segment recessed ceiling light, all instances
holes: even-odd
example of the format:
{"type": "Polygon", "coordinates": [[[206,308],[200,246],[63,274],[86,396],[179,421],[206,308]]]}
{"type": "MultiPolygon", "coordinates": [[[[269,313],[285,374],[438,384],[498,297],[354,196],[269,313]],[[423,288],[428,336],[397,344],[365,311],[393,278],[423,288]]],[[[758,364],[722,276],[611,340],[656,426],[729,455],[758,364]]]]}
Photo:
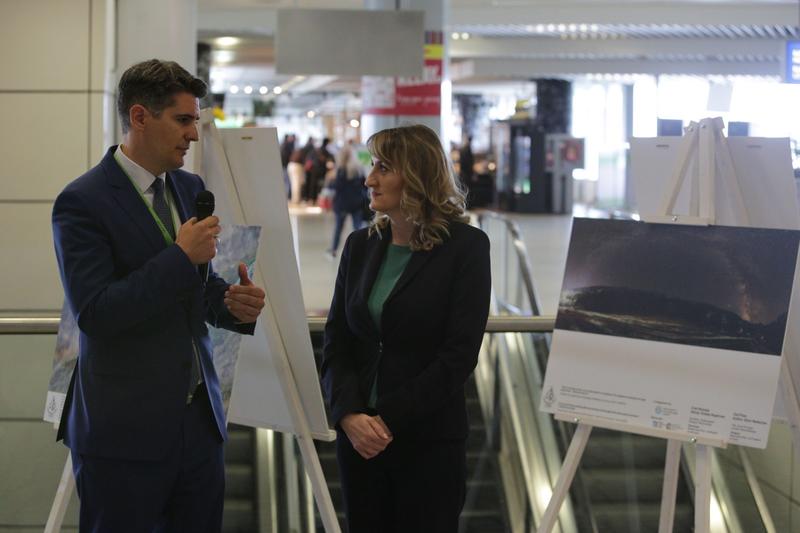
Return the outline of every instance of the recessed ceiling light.
{"type": "Polygon", "coordinates": [[[280,86],[276,86],[273,90],[274,93],[277,94],[281,94],[283,90],[280,86]]]}
{"type": "Polygon", "coordinates": [[[309,110],[306,114],[306,115],[309,119],[313,119],[316,115],[315,111],[311,110],[309,110]]]}
{"type": "Polygon", "coordinates": [[[213,55],[214,61],[218,63],[230,63],[234,58],[234,52],[229,50],[214,50],[213,55]]]}
{"type": "Polygon", "coordinates": [[[356,128],[357,128],[360,126],[360,122],[356,119],[352,119],[349,123],[351,127],[356,128]]]}
{"type": "Polygon", "coordinates": [[[456,32],[453,32],[451,35],[452,39],[455,40],[459,40],[460,38],[460,34],[456,32]]]}
{"type": "Polygon", "coordinates": [[[262,95],[264,95],[268,93],[268,87],[264,86],[261,86],[259,89],[259,93],[262,95]]]}
{"type": "Polygon", "coordinates": [[[239,38],[230,36],[226,36],[222,37],[215,38],[215,44],[222,46],[234,46],[240,43],[241,40],[239,38]]]}
{"type": "Polygon", "coordinates": [[[548,24],[546,28],[548,32],[553,32],[556,30],[556,26],[553,24],[548,24]]]}
{"type": "Polygon", "coordinates": [[[558,24],[557,28],[559,32],[565,32],[567,27],[566,26],[565,24],[558,24]]]}
{"type": "Polygon", "coordinates": [[[239,91],[239,87],[236,85],[231,85],[229,88],[229,92],[232,94],[237,94],[239,91]]]}
{"type": "Polygon", "coordinates": [[[252,86],[248,85],[246,86],[245,86],[243,90],[245,94],[250,94],[254,91],[253,90],[252,86]]]}
{"type": "Polygon", "coordinates": [[[470,38],[470,34],[466,32],[462,32],[464,33],[461,33],[461,38],[462,40],[466,40],[470,38]]]}

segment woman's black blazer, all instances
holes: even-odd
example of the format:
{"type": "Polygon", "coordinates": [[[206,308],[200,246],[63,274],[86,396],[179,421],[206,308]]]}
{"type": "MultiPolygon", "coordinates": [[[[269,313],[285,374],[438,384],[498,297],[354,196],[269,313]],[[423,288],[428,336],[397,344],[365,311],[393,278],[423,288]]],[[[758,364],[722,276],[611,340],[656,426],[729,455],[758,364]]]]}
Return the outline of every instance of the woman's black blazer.
{"type": "Polygon", "coordinates": [[[390,231],[383,229],[381,237],[364,229],[351,233],[342,254],[332,302],[325,330],[325,341],[321,375],[333,422],[337,426],[344,415],[355,412],[368,412],[367,401],[374,377],[377,373],[377,411],[395,437],[419,439],[466,439],[468,429],[463,386],[475,367],[488,316],[491,286],[489,240],[481,230],[462,223],[450,222],[448,239],[430,251],[415,251],[384,305],[380,331],[374,324],[368,310],[367,301],[391,237],[390,231]]]}

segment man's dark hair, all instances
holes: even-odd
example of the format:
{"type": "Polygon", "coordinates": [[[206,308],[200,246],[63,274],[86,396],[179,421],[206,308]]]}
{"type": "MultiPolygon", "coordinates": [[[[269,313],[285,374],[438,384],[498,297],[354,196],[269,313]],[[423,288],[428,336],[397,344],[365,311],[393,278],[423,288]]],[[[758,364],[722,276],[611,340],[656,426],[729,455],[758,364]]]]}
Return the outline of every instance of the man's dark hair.
{"type": "Polygon", "coordinates": [[[204,97],[207,92],[207,86],[202,80],[193,76],[176,62],[152,59],[135,64],[126,70],[119,81],[117,103],[123,133],[127,133],[130,127],[129,111],[133,105],[140,104],[157,116],[166,108],[173,104],[175,95],[182,92],[187,92],[198,98],[204,97]]]}

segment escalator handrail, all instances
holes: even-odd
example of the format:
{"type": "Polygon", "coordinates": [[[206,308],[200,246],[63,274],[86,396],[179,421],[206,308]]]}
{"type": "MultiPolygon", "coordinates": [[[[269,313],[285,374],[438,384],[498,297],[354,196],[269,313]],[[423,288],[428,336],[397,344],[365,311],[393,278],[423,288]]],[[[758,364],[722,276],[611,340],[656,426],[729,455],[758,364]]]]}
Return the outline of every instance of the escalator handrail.
{"type": "Polygon", "coordinates": [[[519,271],[523,281],[531,310],[532,316],[541,316],[541,307],[538,295],[533,282],[533,277],[531,263],[527,252],[527,248],[523,240],[518,226],[515,222],[500,214],[492,211],[484,211],[477,215],[480,228],[484,228],[484,221],[489,218],[499,221],[505,225],[508,232],[511,237],[513,245],[517,255],[519,271]]]}

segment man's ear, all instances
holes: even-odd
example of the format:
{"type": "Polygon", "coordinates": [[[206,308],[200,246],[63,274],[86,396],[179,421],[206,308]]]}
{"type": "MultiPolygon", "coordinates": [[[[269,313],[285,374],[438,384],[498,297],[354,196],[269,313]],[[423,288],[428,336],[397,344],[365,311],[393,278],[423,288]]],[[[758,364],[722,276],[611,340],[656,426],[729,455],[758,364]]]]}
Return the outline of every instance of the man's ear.
{"type": "Polygon", "coordinates": [[[139,104],[135,104],[130,107],[129,113],[129,118],[132,129],[142,129],[144,125],[146,119],[150,114],[148,110],[143,105],[139,104]]]}

